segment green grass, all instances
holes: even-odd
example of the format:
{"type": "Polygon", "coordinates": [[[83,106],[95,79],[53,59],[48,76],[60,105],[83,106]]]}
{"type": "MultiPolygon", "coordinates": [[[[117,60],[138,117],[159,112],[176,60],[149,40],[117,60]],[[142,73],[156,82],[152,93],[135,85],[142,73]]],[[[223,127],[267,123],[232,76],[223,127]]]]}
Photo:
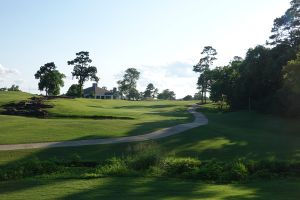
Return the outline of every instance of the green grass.
{"type": "Polygon", "coordinates": [[[268,199],[277,200],[295,200],[299,199],[300,193],[299,189],[300,185],[300,181],[292,180],[260,181],[252,182],[245,184],[238,184],[216,185],[203,183],[195,181],[189,181],[174,179],[140,178],[103,178],[99,179],[90,179],[86,180],[74,179],[27,179],[19,181],[0,182],[0,189],[1,199],[9,200],[26,199],[52,200],[53,199],[70,199],[74,200],[79,199],[132,199],[150,200],[154,199],[175,200],[187,199],[192,200],[200,199],[203,200],[211,199],[218,200],[249,200],[247,199],[260,200],[268,199]]]}
{"type": "MultiPolygon", "coordinates": [[[[174,136],[155,141],[154,148],[158,148],[166,154],[181,156],[192,156],[199,157],[200,161],[214,158],[220,160],[230,160],[241,157],[258,160],[265,159],[296,160],[300,160],[300,126],[299,119],[288,119],[255,113],[242,112],[222,113],[204,110],[205,115],[209,118],[209,125],[196,128],[174,136]]],[[[94,161],[98,161],[117,155],[130,154],[140,147],[140,143],[128,143],[123,144],[103,145],[49,149],[38,149],[10,151],[0,152],[0,163],[7,163],[30,158],[35,156],[39,158],[44,159],[55,157],[62,159],[68,158],[74,154],[78,154],[83,160],[94,161]]],[[[141,144],[152,144],[152,142],[145,142],[141,144]]]]}
{"type": "MultiPolygon", "coordinates": [[[[143,152],[144,148],[157,149],[165,155],[188,156],[197,157],[201,160],[208,160],[213,159],[225,161],[230,161],[236,158],[244,158],[258,160],[270,160],[274,159],[290,161],[300,161],[300,126],[299,119],[287,119],[274,116],[244,111],[223,113],[215,111],[214,106],[209,104],[202,111],[209,119],[209,125],[196,128],[174,136],[155,141],[136,143],[74,147],[67,148],[37,149],[9,151],[0,151],[0,164],[4,165],[22,161],[37,157],[43,160],[55,157],[59,159],[69,159],[75,154],[80,156],[83,161],[99,161],[116,156],[121,156],[143,152]]],[[[94,179],[66,178],[59,175],[46,176],[14,181],[0,182],[0,191],[1,199],[134,199],[218,199],[222,200],[247,199],[255,199],[259,200],[268,199],[297,200],[300,195],[300,183],[298,179],[266,180],[258,180],[245,183],[229,184],[209,184],[197,181],[174,179],[130,177],[126,178],[115,177],[94,179]]],[[[63,136],[75,139],[81,139],[87,137],[96,137],[100,135],[83,135],[79,132],[74,134],[68,130],[82,130],[80,124],[90,121],[102,123],[108,121],[107,127],[110,132],[123,126],[125,122],[129,123],[125,134],[135,134],[147,130],[148,119],[151,123],[150,129],[164,118],[171,124],[190,119],[184,111],[188,102],[172,102],[168,101],[148,102],[106,101],[75,99],[70,105],[68,100],[59,99],[48,103],[55,104],[55,108],[49,111],[53,117],[64,114],[63,118],[46,119],[46,120],[31,118],[8,116],[0,116],[7,120],[4,124],[22,122],[18,129],[14,126],[5,128],[1,120],[0,129],[1,139],[15,138],[24,142],[38,134],[33,140],[37,140],[44,136],[43,141],[56,137],[61,138],[65,131],[72,135],[63,136]],[[124,117],[133,116],[133,120],[96,120],[67,118],[74,116],[90,115],[115,116],[119,114],[124,117]],[[25,125],[34,126],[38,130],[46,130],[42,134],[36,133],[21,135],[25,125]],[[60,126],[65,128],[61,135],[51,135],[53,126],[60,126]],[[15,132],[1,132],[12,127],[15,132]],[[113,105],[117,102],[122,105],[113,105]]],[[[95,131],[102,130],[100,125],[95,131]]],[[[118,135],[117,129],[113,134],[118,135]]],[[[0,102],[5,102],[1,98],[0,102]]]]}
{"type": "MultiPolygon", "coordinates": [[[[0,115],[0,144],[27,143],[35,142],[56,141],[84,139],[118,137],[142,134],[181,123],[184,123],[192,120],[192,116],[186,112],[187,106],[196,102],[174,101],[134,101],[112,100],[71,99],[55,99],[47,102],[55,107],[48,109],[51,118],[47,119],[42,119],[30,117],[0,115]],[[90,119],[87,117],[125,117],[133,119],[90,119]]],[[[30,95],[25,93],[0,92],[1,99],[0,105],[13,101],[18,101],[30,97],[30,95]]]]}
{"type": "Polygon", "coordinates": [[[28,93],[22,92],[18,92],[12,91],[8,92],[0,91],[0,112],[4,110],[4,109],[1,107],[5,104],[9,103],[18,102],[22,100],[25,100],[33,96],[33,95],[28,93]]]}

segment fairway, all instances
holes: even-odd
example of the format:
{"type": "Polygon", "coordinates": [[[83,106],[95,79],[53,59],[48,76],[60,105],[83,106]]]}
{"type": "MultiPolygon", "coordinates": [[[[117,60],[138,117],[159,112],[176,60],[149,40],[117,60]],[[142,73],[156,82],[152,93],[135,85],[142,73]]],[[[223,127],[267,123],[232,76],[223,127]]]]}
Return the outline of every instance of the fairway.
{"type": "MultiPolygon", "coordinates": [[[[2,167],[12,166],[32,159],[68,161],[73,159],[74,155],[78,156],[82,162],[100,162],[113,157],[122,157],[145,152],[154,149],[163,156],[196,157],[203,161],[214,159],[220,161],[229,162],[238,158],[244,158],[248,160],[279,160],[290,162],[299,160],[300,139],[299,134],[300,125],[297,119],[287,119],[279,117],[244,111],[234,112],[219,112],[212,103],[204,106],[199,110],[208,118],[209,124],[186,131],[182,134],[154,141],[131,143],[45,149],[31,149],[0,152],[0,163],[2,167]]],[[[63,199],[121,199],[165,199],[169,200],[192,199],[214,199],[218,200],[251,199],[257,200],[268,199],[281,200],[292,199],[298,199],[300,183],[298,178],[280,178],[251,180],[243,182],[223,184],[213,184],[196,179],[194,180],[157,177],[141,177],[137,176],[119,177],[88,178],[80,175],[88,172],[90,168],[78,168],[74,167],[71,171],[61,172],[23,179],[0,182],[0,190],[1,198],[10,200],[25,199],[42,199],[46,200],[63,199]]],[[[50,119],[42,119],[27,117],[0,115],[7,120],[5,124],[14,123],[23,123],[19,130],[24,129],[24,125],[30,121],[35,125],[45,123],[42,127],[33,127],[39,130],[45,130],[58,124],[67,121],[74,123],[70,130],[75,129],[81,130],[79,124],[76,128],[76,122],[98,122],[103,126],[104,122],[109,122],[106,127],[109,131],[120,128],[120,123],[140,121],[144,125],[146,120],[152,120],[156,123],[155,119],[168,118],[169,122],[168,126],[183,121],[193,120],[186,111],[187,106],[195,102],[173,101],[146,101],[142,102],[78,99],[57,99],[47,102],[54,105],[54,109],[49,109],[50,119]],[[81,119],[81,116],[115,116],[130,117],[134,119],[103,119],[99,120],[85,118],[81,119]],[[86,109],[90,112],[82,112],[86,109]],[[50,122],[56,123],[51,125],[50,122]]],[[[17,137],[14,133],[13,137],[3,134],[3,138],[16,138],[20,141],[27,141],[27,138],[17,137]]],[[[145,127],[141,132],[155,128],[153,126],[145,127]]],[[[40,138],[40,134],[31,132],[33,139],[36,134],[40,138]]],[[[26,94],[20,99],[27,98],[26,94]]],[[[65,127],[62,134],[67,132],[65,127]]],[[[116,133],[114,135],[106,137],[116,137],[116,133]]],[[[17,132],[14,126],[10,127],[17,132]]],[[[63,136],[72,138],[67,134],[63,136]]],[[[83,133],[77,132],[78,136],[83,133]]],[[[137,126],[130,123],[132,127],[137,126]]],[[[2,122],[0,127],[4,127],[2,122]]]]}
{"type": "MultiPolygon", "coordinates": [[[[45,102],[55,107],[53,108],[48,108],[49,118],[45,119],[30,117],[4,115],[0,115],[0,144],[9,144],[39,142],[58,141],[87,139],[117,137],[136,135],[143,134],[174,125],[192,121],[192,115],[186,111],[187,107],[196,102],[190,101],[134,101],[112,100],[78,99],[56,99],[45,102]]],[[[0,92],[0,104],[3,105],[13,101],[18,101],[29,98],[31,96],[25,93],[5,92],[0,92]]]]}

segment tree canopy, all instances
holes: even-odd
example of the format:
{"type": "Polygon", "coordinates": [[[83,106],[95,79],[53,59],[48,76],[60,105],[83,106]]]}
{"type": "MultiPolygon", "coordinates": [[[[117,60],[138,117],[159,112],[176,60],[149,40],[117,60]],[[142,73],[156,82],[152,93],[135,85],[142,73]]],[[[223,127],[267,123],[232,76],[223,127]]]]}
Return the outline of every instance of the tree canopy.
{"type": "Polygon", "coordinates": [[[78,84],[80,88],[79,87],[81,96],[82,94],[82,89],[84,82],[89,80],[97,82],[99,81],[99,77],[97,75],[97,68],[94,66],[92,66],[89,64],[93,61],[89,58],[89,52],[85,51],[81,51],[81,52],[76,53],[76,58],[72,60],[67,62],[68,64],[74,66],[72,74],[72,76],[78,79],[78,84]]]}
{"type": "Polygon", "coordinates": [[[198,89],[200,89],[201,93],[201,101],[202,103],[206,102],[206,94],[209,90],[210,86],[210,67],[217,58],[215,56],[217,55],[217,51],[211,46],[205,46],[202,52],[201,53],[203,56],[195,66],[193,66],[193,71],[200,73],[197,84],[198,85],[198,89]]]}
{"type": "Polygon", "coordinates": [[[137,80],[138,80],[140,76],[140,72],[136,70],[138,69],[132,68],[128,68],[125,72],[123,76],[123,79],[117,82],[119,86],[118,88],[122,98],[126,98],[131,100],[138,99],[139,99],[139,93],[136,88],[137,80]]]}
{"type": "Polygon", "coordinates": [[[175,92],[168,89],[163,90],[161,93],[159,93],[157,97],[158,99],[167,100],[175,100],[176,98],[175,92]]]}
{"type": "Polygon", "coordinates": [[[157,95],[158,91],[157,87],[156,89],[152,83],[149,83],[146,88],[145,92],[143,93],[143,97],[146,98],[155,98],[157,95]]]}
{"type": "Polygon", "coordinates": [[[61,73],[57,70],[55,65],[54,62],[50,62],[52,63],[46,63],[45,65],[41,66],[39,70],[36,72],[35,77],[37,79],[39,79],[38,87],[40,91],[46,90],[45,91],[47,96],[48,95],[58,95],[60,92],[60,87],[64,87],[64,83],[63,78],[65,78],[65,75],[61,73]]]}

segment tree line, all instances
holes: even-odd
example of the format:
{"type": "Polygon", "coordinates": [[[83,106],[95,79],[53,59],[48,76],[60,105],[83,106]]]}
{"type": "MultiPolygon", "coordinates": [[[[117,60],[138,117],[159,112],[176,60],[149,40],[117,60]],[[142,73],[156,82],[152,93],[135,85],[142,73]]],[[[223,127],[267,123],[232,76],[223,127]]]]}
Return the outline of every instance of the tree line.
{"type": "MultiPolygon", "coordinates": [[[[168,89],[164,90],[160,93],[158,93],[158,89],[151,83],[148,84],[144,92],[139,92],[136,87],[137,86],[137,82],[140,77],[140,73],[137,69],[133,68],[128,68],[125,72],[122,80],[117,81],[118,87],[118,91],[115,87],[112,94],[115,96],[120,96],[121,99],[135,100],[148,99],[152,99],[156,98],[161,99],[175,100],[176,98],[175,93],[168,89]]],[[[76,53],[76,57],[72,60],[67,62],[67,64],[73,66],[72,77],[78,80],[78,83],[71,85],[66,94],[67,96],[78,97],[83,97],[83,87],[84,83],[88,80],[98,82],[100,78],[97,75],[97,68],[91,65],[92,61],[89,56],[89,52],[85,51],[80,52],[76,53]]],[[[63,80],[66,76],[58,71],[56,66],[54,62],[50,62],[40,67],[40,68],[34,75],[36,79],[39,79],[38,87],[40,91],[45,91],[46,96],[51,95],[60,95],[60,88],[64,86],[64,82],[63,80]]]]}
{"type": "Polygon", "coordinates": [[[228,65],[210,69],[213,63],[216,59],[217,52],[213,47],[209,46],[204,47],[202,54],[203,56],[197,64],[192,69],[199,74],[199,76],[197,84],[201,95],[201,102],[205,103],[207,98],[206,95],[209,91],[211,101],[218,102],[222,106],[224,102],[228,104],[231,110],[245,109],[271,113],[275,113],[288,116],[300,116],[300,110],[300,38],[300,2],[297,0],[292,0],[290,8],[280,17],[275,19],[271,33],[272,33],[265,45],[259,45],[248,50],[244,59],[240,57],[235,56],[228,65]]]}

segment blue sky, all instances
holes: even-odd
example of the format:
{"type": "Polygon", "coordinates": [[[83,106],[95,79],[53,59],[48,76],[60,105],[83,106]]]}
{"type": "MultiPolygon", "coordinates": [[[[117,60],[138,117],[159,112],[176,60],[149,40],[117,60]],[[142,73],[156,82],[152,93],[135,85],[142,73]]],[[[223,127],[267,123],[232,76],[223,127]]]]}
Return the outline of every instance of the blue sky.
{"type": "MultiPolygon", "coordinates": [[[[68,66],[67,61],[75,58],[75,53],[82,50],[90,52],[90,56],[98,70],[100,78],[99,86],[116,87],[116,82],[127,68],[134,67],[140,70],[142,74],[141,79],[138,83],[138,90],[143,90],[150,81],[161,90],[168,88],[174,90],[179,98],[196,92],[197,75],[192,70],[192,66],[198,62],[203,46],[211,45],[218,50],[218,59],[215,65],[225,65],[236,55],[244,57],[248,48],[253,47],[259,44],[264,44],[270,33],[274,19],[282,15],[289,6],[289,0],[195,0],[112,0],[108,1],[96,0],[79,1],[75,0],[0,0],[0,87],[8,86],[15,83],[21,86],[24,91],[39,93],[34,75],[40,66],[48,62],[55,62],[59,70],[67,76],[62,92],[66,91],[71,84],[77,81],[71,77],[72,67],[68,66]]],[[[84,85],[88,87],[92,83],[88,82],[84,85]]]]}

